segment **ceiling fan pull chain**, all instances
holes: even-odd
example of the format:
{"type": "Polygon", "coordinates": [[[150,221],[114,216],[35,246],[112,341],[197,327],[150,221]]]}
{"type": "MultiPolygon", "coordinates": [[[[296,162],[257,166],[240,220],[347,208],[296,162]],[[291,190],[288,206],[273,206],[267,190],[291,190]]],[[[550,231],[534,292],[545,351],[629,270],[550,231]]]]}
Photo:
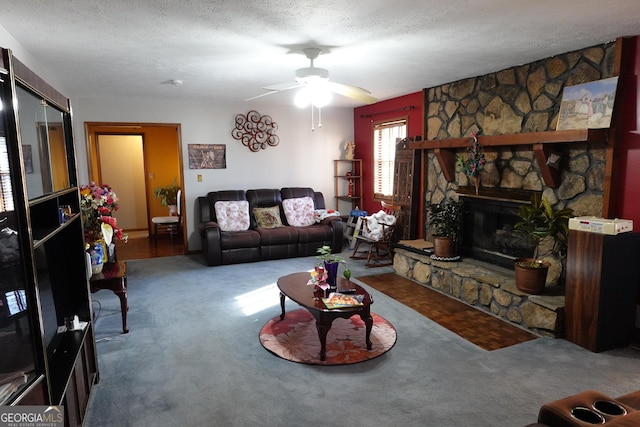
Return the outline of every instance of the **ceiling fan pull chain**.
{"type": "Polygon", "coordinates": [[[311,128],[312,132],[315,131],[314,122],[314,108],[312,103],[311,106],[311,128]]]}
{"type": "Polygon", "coordinates": [[[318,128],[322,128],[322,123],[321,112],[322,108],[320,106],[318,109],[318,128]]]}

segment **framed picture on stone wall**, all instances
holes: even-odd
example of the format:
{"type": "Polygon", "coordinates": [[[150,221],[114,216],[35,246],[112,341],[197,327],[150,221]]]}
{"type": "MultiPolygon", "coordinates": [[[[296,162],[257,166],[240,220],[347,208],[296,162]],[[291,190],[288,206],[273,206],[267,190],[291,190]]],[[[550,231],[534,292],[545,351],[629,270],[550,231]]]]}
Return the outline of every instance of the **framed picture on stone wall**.
{"type": "Polygon", "coordinates": [[[618,77],[613,77],[605,79],[572,86],[568,86],[564,88],[560,109],[558,121],[557,130],[580,129],[591,129],[608,128],[610,125],[613,108],[615,100],[618,77]]]}

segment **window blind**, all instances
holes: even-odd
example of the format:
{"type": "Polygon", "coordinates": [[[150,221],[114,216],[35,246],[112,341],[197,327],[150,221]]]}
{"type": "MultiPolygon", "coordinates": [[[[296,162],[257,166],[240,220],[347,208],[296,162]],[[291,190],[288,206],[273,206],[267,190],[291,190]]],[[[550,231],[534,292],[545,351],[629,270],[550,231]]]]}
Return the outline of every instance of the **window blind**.
{"type": "Polygon", "coordinates": [[[10,174],[9,158],[8,155],[5,136],[0,136],[0,212],[13,211],[14,209],[13,198],[10,174]]]}
{"type": "Polygon", "coordinates": [[[405,138],[406,134],[406,119],[383,122],[373,124],[374,142],[374,199],[385,199],[393,196],[393,184],[395,156],[395,149],[398,140],[405,138]]]}

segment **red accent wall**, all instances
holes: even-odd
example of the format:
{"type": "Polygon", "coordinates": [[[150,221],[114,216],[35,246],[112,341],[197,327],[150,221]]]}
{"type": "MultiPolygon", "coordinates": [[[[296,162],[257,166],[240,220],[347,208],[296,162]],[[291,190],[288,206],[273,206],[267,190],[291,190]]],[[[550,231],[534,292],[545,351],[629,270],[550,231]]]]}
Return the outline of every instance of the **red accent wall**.
{"type": "MultiPolygon", "coordinates": [[[[621,102],[623,116],[619,137],[619,156],[616,168],[620,168],[617,189],[616,217],[634,220],[634,231],[640,231],[640,66],[640,36],[629,38],[627,56],[622,74],[620,98],[617,102],[621,102]]],[[[410,94],[354,109],[354,140],[356,144],[355,157],[363,160],[363,206],[359,207],[371,213],[380,210],[380,203],[373,201],[372,168],[373,156],[372,133],[371,122],[408,116],[408,137],[423,136],[423,91],[410,94]],[[401,110],[411,106],[416,107],[410,110],[401,110]]]]}
{"type": "Polygon", "coordinates": [[[622,121],[619,142],[619,163],[614,167],[619,167],[620,174],[617,189],[616,217],[634,220],[634,231],[640,231],[640,117],[638,113],[640,109],[640,41],[638,35],[628,40],[628,46],[627,56],[622,74],[623,80],[619,81],[622,106],[622,121]]]}
{"type": "Polygon", "coordinates": [[[381,207],[379,201],[373,202],[373,172],[372,168],[373,160],[372,123],[385,120],[404,117],[408,117],[408,137],[423,136],[423,91],[418,92],[360,107],[354,109],[354,141],[356,145],[355,158],[363,159],[363,206],[358,207],[372,213],[379,211],[381,207]]]}

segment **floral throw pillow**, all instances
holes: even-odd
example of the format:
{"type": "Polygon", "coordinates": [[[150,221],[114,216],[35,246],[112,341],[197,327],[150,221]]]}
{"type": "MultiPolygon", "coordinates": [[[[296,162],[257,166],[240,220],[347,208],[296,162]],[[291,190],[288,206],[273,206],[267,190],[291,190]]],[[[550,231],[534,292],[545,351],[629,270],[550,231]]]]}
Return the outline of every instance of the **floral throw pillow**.
{"type": "Polygon", "coordinates": [[[214,205],[217,220],[220,227],[221,231],[244,231],[249,229],[250,222],[249,215],[249,205],[248,201],[217,201],[214,205]]]}
{"type": "Polygon", "coordinates": [[[289,225],[298,227],[301,226],[306,226],[313,225],[316,221],[314,205],[312,198],[307,196],[306,197],[286,199],[281,202],[284,210],[285,216],[289,225]]]}
{"type": "Polygon", "coordinates": [[[274,228],[283,227],[280,217],[280,212],[278,206],[272,206],[274,207],[262,208],[253,208],[253,214],[257,223],[257,227],[262,228],[270,229],[274,228]]]}

